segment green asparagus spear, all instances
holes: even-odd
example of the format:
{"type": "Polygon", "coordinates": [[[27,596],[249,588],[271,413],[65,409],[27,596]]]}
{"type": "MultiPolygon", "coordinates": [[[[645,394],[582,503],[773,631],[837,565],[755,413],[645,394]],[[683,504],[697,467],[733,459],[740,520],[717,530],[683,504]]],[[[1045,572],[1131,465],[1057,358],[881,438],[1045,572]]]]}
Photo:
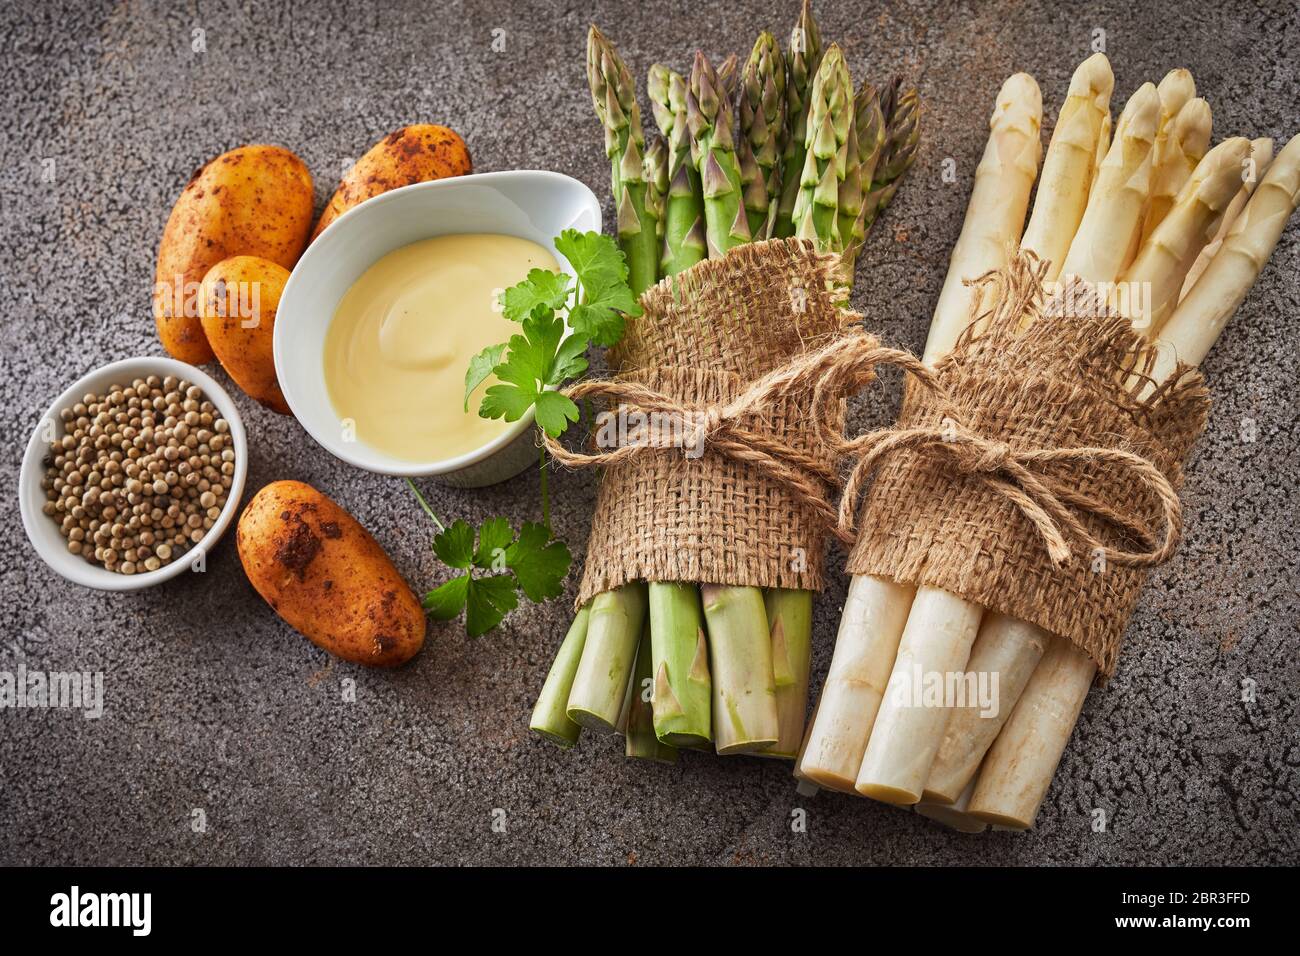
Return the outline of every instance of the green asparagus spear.
{"type": "Polygon", "coordinates": [[[665,225],[666,196],[668,188],[668,155],[666,143],[662,137],[654,136],[647,146],[644,161],[644,176],[646,183],[646,193],[645,204],[647,216],[652,220],[656,239],[656,247],[661,249],[664,241],[665,225]]]}
{"type": "Polygon", "coordinates": [[[715,747],[719,754],[750,753],[767,749],[779,739],[779,723],[776,704],[771,642],[761,589],[749,587],[728,587],[706,584],[700,588],[708,632],[713,690],[713,723],[715,747]]]}
{"type": "Polygon", "coordinates": [[[785,238],[795,235],[793,214],[800,187],[800,180],[805,160],[808,98],[822,55],[819,31],[811,13],[810,0],[804,0],[799,19],[792,32],[786,63],[787,70],[786,93],[787,102],[786,121],[781,142],[782,158],[781,197],[773,230],[775,237],[785,238]]]}
{"type": "Polygon", "coordinates": [[[870,230],[875,218],[891,201],[904,175],[915,160],[919,142],[919,98],[915,88],[901,89],[901,79],[895,79],[882,98],[882,111],[885,117],[885,139],[871,188],[866,198],[866,217],[864,225],[864,237],[870,230]]]}
{"type": "Polygon", "coordinates": [[[606,733],[614,732],[618,727],[646,614],[646,585],[637,581],[598,595],[591,600],[586,639],[573,681],[566,712],[570,720],[586,728],[606,733]]]}
{"type": "Polygon", "coordinates": [[[854,109],[852,81],[839,46],[833,43],[824,55],[810,91],[805,160],[794,215],[797,236],[814,241],[819,252],[838,252],[842,248],[838,217],[839,189],[847,174],[848,139],[854,109]]]}
{"type": "Polygon", "coordinates": [[[797,755],[802,741],[806,716],[811,660],[812,602],[814,597],[810,591],[774,588],[765,592],[765,607],[770,629],[779,735],[779,740],[761,755],[792,759],[797,755]]]}
{"type": "Polygon", "coordinates": [[[595,109],[604,127],[606,153],[611,162],[611,177],[616,209],[618,238],[627,260],[631,290],[638,294],[657,281],[659,251],[656,231],[649,219],[645,203],[646,185],[643,166],[644,134],[632,76],[611,43],[592,25],[589,30],[587,56],[588,77],[595,109]]]}
{"type": "Polygon", "coordinates": [[[745,206],[752,238],[756,241],[770,237],[780,197],[780,135],[784,127],[785,107],[785,64],[778,42],[770,32],[763,32],[759,36],[743,71],[740,95],[740,132],[739,157],[745,206]]]}
{"type": "Polygon", "coordinates": [[[651,637],[650,626],[647,622],[639,643],[633,677],[628,687],[623,720],[626,756],[668,763],[677,762],[677,748],[662,742],[656,737],[652,705],[651,637]]]}
{"type": "Polygon", "coordinates": [[[657,63],[649,70],[648,91],[656,121],[668,143],[668,183],[664,219],[664,240],[662,245],[661,274],[667,276],[678,274],[706,257],[706,244],[703,220],[703,202],[698,171],[691,157],[691,141],[686,118],[686,82],[681,75],[657,63]]]}
{"type": "Polygon", "coordinates": [[[840,271],[842,282],[851,289],[858,249],[864,241],[867,216],[867,198],[882,151],[885,135],[884,122],[878,91],[870,83],[863,83],[854,98],[854,115],[848,143],[849,171],[839,190],[839,227],[842,249],[840,271]]]}
{"type": "Polygon", "coordinates": [[[533,711],[530,724],[532,730],[562,747],[573,747],[581,731],[581,726],[568,718],[566,712],[573,681],[586,640],[588,627],[589,605],[579,610],[553,662],[533,711]]]}
{"type": "Polygon", "coordinates": [[[751,235],[743,204],[739,165],[736,153],[731,98],[725,94],[720,78],[704,54],[697,51],[687,92],[687,117],[702,188],[708,252],[709,258],[719,258],[734,246],[750,241],[751,235]]]}
{"type": "Polygon", "coordinates": [[[711,682],[703,614],[698,589],[694,584],[675,582],[650,582],[649,587],[649,614],[651,630],[651,664],[654,681],[653,711],[655,732],[660,740],[678,747],[700,747],[712,741],[711,708],[711,682]]]}

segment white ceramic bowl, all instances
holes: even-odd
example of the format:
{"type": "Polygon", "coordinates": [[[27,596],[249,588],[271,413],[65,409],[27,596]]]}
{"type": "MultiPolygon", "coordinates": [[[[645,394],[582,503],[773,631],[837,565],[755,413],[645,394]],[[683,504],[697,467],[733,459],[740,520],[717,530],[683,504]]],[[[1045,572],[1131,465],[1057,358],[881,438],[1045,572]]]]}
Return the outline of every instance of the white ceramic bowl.
{"type": "Polygon", "coordinates": [[[20,472],[19,488],[21,516],[28,538],[42,559],[54,570],[67,579],[81,585],[107,591],[141,590],[188,572],[199,554],[207,555],[228,528],[239,508],[247,474],[248,456],[245,428],[234,402],[216,381],[194,366],[166,357],[139,357],[112,362],[84,375],[58,396],[37,423],[27,445],[20,472]],[[178,377],[199,386],[229,424],[236,455],[232,485],[220,516],[202,540],[173,562],[156,570],[129,575],[107,570],[67,551],[67,542],[53,519],[42,512],[46,497],[41,485],[45,470],[43,462],[49,448],[49,435],[61,436],[64,432],[60,411],[81,401],[86,393],[102,394],[112,383],[123,384],[150,375],[178,377]]]}
{"type": "Polygon", "coordinates": [[[280,301],[274,326],[274,357],[279,384],[297,420],[318,443],[341,460],[370,471],[399,476],[430,476],[457,487],[480,487],[509,479],[537,461],[532,411],[508,427],[495,440],[472,452],[444,460],[413,462],[388,455],[358,439],[347,441],[324,382],[323,358],[326,333],[341,297],[372,264],[393,250],[426,238],[463,233],[494,233],[526,238],[550,250],[571,275],[570,264],[555,250],[553,239],[565,229],[601,230],[600,205],[589,188],[566,175],[543,171],[508,171],[465,176],[412,185],[375,196],[337,219],[306,251],[293,270],[280,301]]]}

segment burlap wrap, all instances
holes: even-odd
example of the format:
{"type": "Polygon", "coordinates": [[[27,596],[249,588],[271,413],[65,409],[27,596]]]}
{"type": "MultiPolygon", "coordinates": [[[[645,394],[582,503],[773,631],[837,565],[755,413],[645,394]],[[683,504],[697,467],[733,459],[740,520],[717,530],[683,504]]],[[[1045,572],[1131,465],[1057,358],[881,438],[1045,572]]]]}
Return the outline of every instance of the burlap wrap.
{"type": "MultiPolygon", "coordinates": [[[[578,606],[599,593],[635,580],[675,580],[818,590],[822,587],[826,528],[788,487],[707,446],[697,458],[676,447],[650,450],[606,467],[599,489],[578,606]]],[[[827,344],[852,320],[832,282],[834,261],[791,239],[741,246],[722,259],[707,261],[646,291],[640,301],[645,314],[629,321],[625,337],[609,356],[615,378],[642,383],[689,408],[704,408],[734,399],[746,386],[799,355],[827,344]]],[[[815,410],[807,394],[794,393],[745,421],[746,427],[822,459],[831,469],[833,454],[823,454],[810,416],[822,414],[843,420],[842,400],[815,410]]]]}
{"type": "MultiPolygon", "coordinates": [[[[971,433],[1003,443],[1009,450],[1090,447],[1137,452],[1162,471],[1174,490],[1181,484],[1181,465],[1205,423],[1209,403],[1199,374],[1184,368],[1157,391],[1139,375],[1150,366],[1151,350],[1124,319],[1108,315],[1085,284],[1072,285],[1043,307],[1037,277],[1022,260],[1008,271],[982,280],[996,284],[982,299],[999,303],[979,319],[934,371],[944,394],[910,382],[897,428],[962,426],[971,433]]],[[[1095,661],[1104,677],[1113,674],[1121,638],[1145,580],[1147,567],[1121,566],[1077,547],[1063,566],[1053,564],[1041,535],[1007,496],[998,493],[979,469],[959,471],[942,455],[900,451],[882,459],[866,496],[858,540],[847,563],[849,571],[942,588],[983,606],[1026,620],[1072,641],[1095,661]]],[[[1074,512],[1091,535],[1109,545],[1155,547],[1162,522],[1161,504],[1148,488],[1100,460],[1045,463],[1039,471],[1118,513],[1138,518],[1146,529],[1125,529],[1087,510],[1074,512]]]]}

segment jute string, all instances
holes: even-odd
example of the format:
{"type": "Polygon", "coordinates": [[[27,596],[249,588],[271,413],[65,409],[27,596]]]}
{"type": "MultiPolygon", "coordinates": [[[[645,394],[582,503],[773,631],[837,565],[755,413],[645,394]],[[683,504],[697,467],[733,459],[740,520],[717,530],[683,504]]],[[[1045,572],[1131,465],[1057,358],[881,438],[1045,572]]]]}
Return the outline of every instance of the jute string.
{"type": "MultiPolygon", "coordinates": [[[[949,414],[942,425],[886,428],[852,439],[832,423],[833,415],[812,414],[811,426],[829,453],[829,462],[744,424],[762,416],[775,402],[810,393],[814,409],[848,396],[873,380],[876,367],[885,364],[899,367],[943,402],[943,389],[934,373],[908,352],[881,346],[875,338],[859,328],[818,350],[799,357],[757,380],[732,401],[696,409],[630,379],[587,380],[565,390],[571,400],[598,399],[665,417],[668,431],[685,435],[682,447],[703,447],[747,466],[790,489],[840,540],[851,544],[855,537],[855,520],[863,485],[886,456],[904,452],[940,459],[954,471],[977,479],[1013,504],[1038,532],[1053,563],[1060,567],[1072,557],[1071,537],[1118,566],[1151,567],[1168,559],[1177,548],[1182,528],[1181,506],[1176,490],[1161,470],[1141,455],[1121,449],[1096,446],[1014,449],[1006,442],[974,433],[949,414]],[[1042,466],[1071,462],[1108,468],[1113,482],[1133,477],[1158,497],[1163,512],[1164,532],[1157,540],[1140,516],[1118,510],[1055,477],[1042,466]],[[1103,520],[1148,545],[1147,551],[1131,551],[1108,546],[1090,533],[1074,511],[1103,520]],[[836,505],[842,462],[852,463],[836,505]]],[[[558,463],[574,468],[612,465],[639,456],[664,453],[663,446],[646,440],[591,452],[572,451],[550,436],[544,436],[547,450],[558,463]]]]}

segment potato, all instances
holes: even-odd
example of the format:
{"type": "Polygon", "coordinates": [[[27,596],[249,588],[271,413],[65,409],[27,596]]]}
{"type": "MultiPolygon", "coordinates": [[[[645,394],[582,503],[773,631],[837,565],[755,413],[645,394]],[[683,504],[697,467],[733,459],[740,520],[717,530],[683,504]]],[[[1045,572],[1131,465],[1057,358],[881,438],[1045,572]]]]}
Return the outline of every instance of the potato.
{"type": "Polygon", "coordinates": [[[279,300],[291,272],[275,262],[254,256],[234,256],[215,264],[203,278],[201,291],[202,325],[207,341],[226,370],[244,392],[268,408],[282,414],[291,413],[277,380],[273,354],[273,330],[279,300]]]}
{"type": "Polygon", "coordinates": [[[462,138],[453,130],[439,125],[417,124],[403,127],[391,133],[360,158],[343,177],[338,188],[326,206],[312,233],[312,241],[339,216],[368,199],[390,190],[416,183],[472,173],[470,154],[462,138]]]}
{"type": "Polygon", "coordinates": [[[200,283],[213,264],[236,255],[258,256],[291,270],[305,246],[313,211],[313,185],[305,164],[291,151],[278,146],[248,145],[224,153],[194,173],[168,218],[159,249],[153,297],[153,312],[162,344],[172,357],[195,364],[210,362],[215,355],[205,336],[201,319],[200,283]]]}
{"type": "Polygon", "coordinates": [[[347,661],[389,668],[405,663],[419,651],[425,639],[426,617],[418,601],[380,546],[356,520],[332,500],[305,483],[285,480],[266,485],[252,498],[240,518],[236,534],[238,553],[251,584],[281,618],[323,649],[347,661]]]}

